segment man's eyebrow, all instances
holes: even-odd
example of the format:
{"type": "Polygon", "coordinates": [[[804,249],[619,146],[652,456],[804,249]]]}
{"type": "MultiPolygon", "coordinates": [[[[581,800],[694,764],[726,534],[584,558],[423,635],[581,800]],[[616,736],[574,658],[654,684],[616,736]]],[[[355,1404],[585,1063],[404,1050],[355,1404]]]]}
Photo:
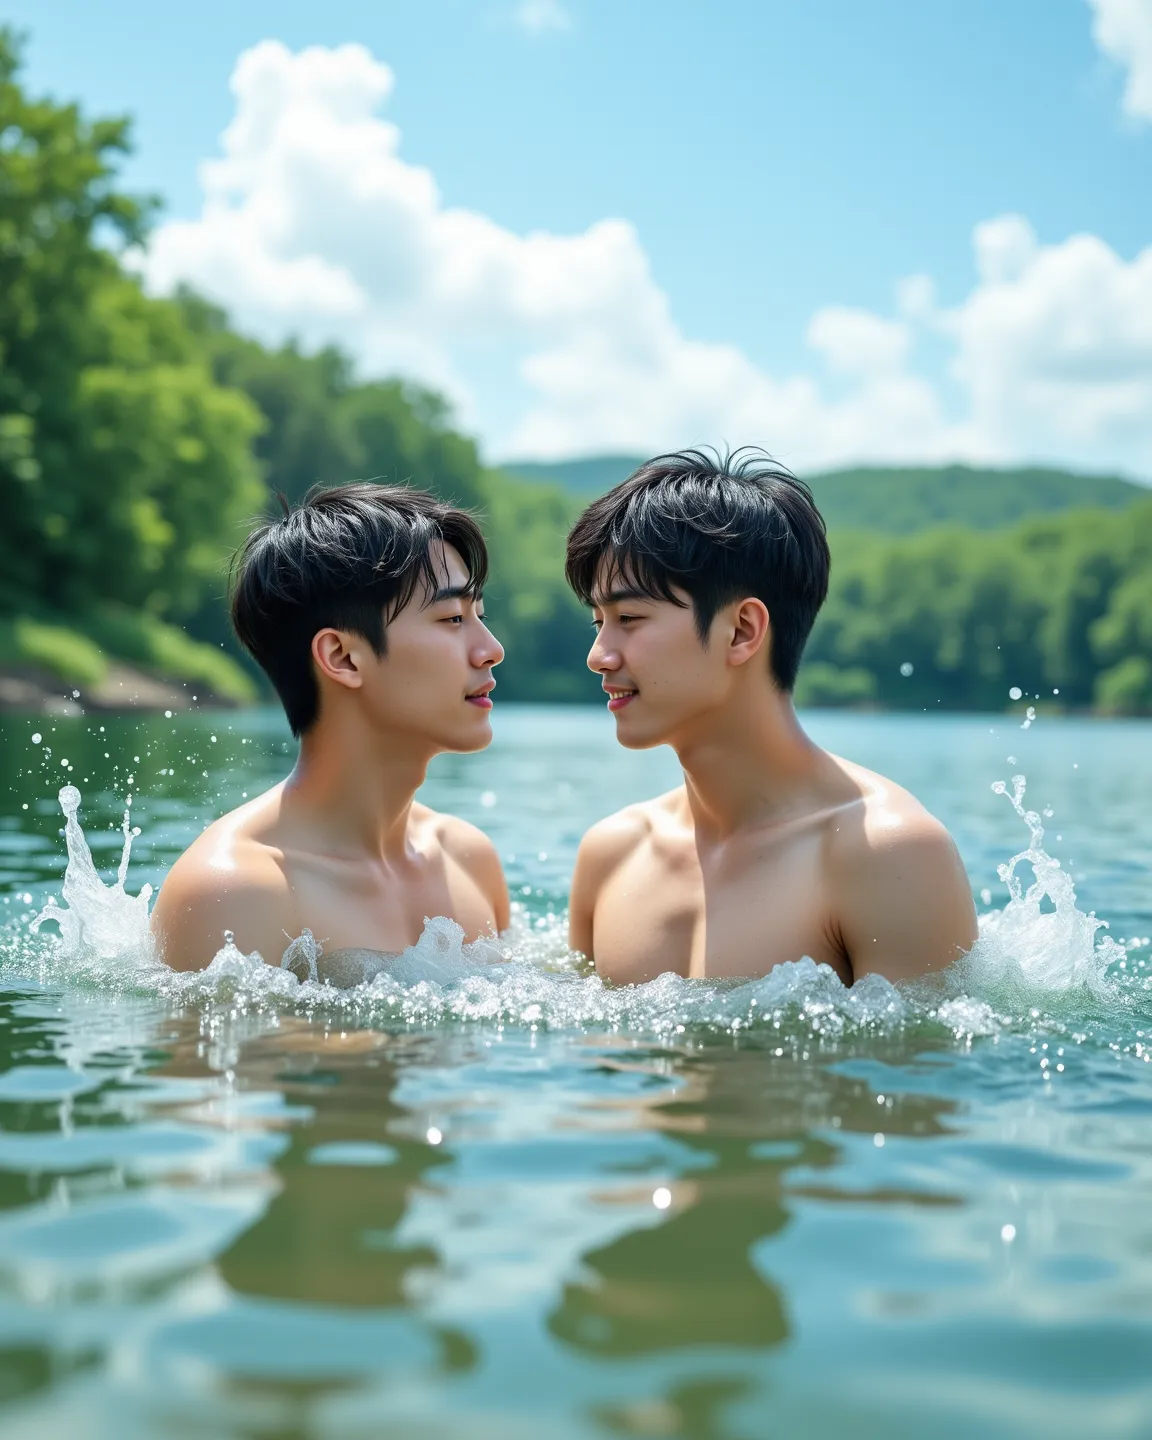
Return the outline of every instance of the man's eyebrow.
{"type": "Polygon", "coordinates": [[[592,602],[595,607],[600,607],[606,605],[637,601],[651,602],[653,598],[650,594],[638,588],[616,588],[604,595],[592,597],[592,602]]]}
{"type": "Polygon", "coordinates": [[[478,602],[482,599],[482,593],[474,592],[469,584],[451,587],[445,587],[438,590],[428,603],[433,604],[458,599],[469,599],[478,602]]]}

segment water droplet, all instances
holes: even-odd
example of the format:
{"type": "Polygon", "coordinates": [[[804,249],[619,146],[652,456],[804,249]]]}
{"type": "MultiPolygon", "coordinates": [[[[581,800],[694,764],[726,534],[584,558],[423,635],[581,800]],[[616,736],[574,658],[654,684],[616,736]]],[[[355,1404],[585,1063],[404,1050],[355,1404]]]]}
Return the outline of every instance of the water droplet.
{"type": "Polygon", "coordinates": [[[1011,1224],[1006,1224],[1001,1228],[1000,1237],[1003,1243],[1010,1244],[1015,1240],[1017,1232],[1015,1226],[1011,1224]]]}
{"type": "Polygon", "coordinates": [[[164,713],[165,718],[173,718],[173,712],[170,710],[166,710],[164,713]]]}
{"type": "Polygon", "coordinates": [[[442,1142],[443,1136],[440,1129],[434,1126],[427,1129],[426,1134],[426,1140],[431,1145],[438,1145],[442,1142]]]}
{"type": "Polygon", "coordinates": [[[1023,693],[1020,687],[1014,686],[1009,689],[1009,698],[1014,701],[1021,699],[1023,693]]]}
{"type": "Polygon", "coordinates": [[[900,672],[903,677],[910,677],[914,672],[914,667],[912,662],[906,661],[900,665],[900,672]]]}
{"type": "Polygon", "coordinates": [[[31,736],[32,743],[38,745],[42,743],[42,736],[38,731],[31,736]]]}
{"type": "Polygon", "coordinates": [[[672,1200],[672,1196],[670,1190],[666,1187],[659,1187],[652,1193],[652,1203],[658,1209],[664,1210],[670,1207],[672,1200]]]}
{"type": "Polygon", "coordinates": [[[480,797],[480,803],[483,808],[493,808],[497,802],[497,796],[495,792],[490,790],[485,790],[480,797]]]}
{"type": "Polygon", "coordinates": [[[885,1143],[885,1136],[881,1133],[875,1133],[873,1140],[874,1146],[877,1148],[883,1148],[885,1143]]]}

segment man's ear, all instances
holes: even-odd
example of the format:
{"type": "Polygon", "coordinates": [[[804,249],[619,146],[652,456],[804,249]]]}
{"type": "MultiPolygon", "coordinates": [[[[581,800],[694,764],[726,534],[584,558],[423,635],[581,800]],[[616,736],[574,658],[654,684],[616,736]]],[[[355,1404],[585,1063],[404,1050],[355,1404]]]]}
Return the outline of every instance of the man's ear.
{"type": "Polygon", "coordinates": [[[759,598],[749,597],[733,607],[731,636],[728,647],[727,659],[730,665],[743,665],[758,655],[770,641],[770,616],[767,608],[759,598]]]}
{"type": "Polygon", "coordinates": [[[363,684],[362,661],[362,650],[365,643],[359,637],[346,632],[330,628],[317,631],[311,642],[311,652],[313,660],[321,676],[348,689],[360,688],[363,684]]]}

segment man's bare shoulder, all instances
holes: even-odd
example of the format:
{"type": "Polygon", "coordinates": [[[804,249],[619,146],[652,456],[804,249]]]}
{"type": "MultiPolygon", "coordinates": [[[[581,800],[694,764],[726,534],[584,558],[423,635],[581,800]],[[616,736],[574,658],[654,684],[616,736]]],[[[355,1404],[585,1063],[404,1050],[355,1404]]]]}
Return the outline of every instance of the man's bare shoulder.
{"type": "Polygon", "coordinates": [[[892,979],[906,978],[948,965],[975,942],[977,931],[970,885],[958,850],[946,827],[910,793],[884,777],[841,761],[859,786],[860,800],[844,810],[830,828],[828,854],[831,891],[837,898],[839,928],[857,978],[874,970],[892,979]]]}
{"type": "Polygon", "coordinates": [[[237,945],[245,951],[259,950],[265,959],[277,960],[282,949],[284,931],[295,935],[292,894],[279,850],[267,837],[275,791],[212,822],[175,863],[164,880],[151,919],[164,961],[176,969],[196,969],[208,964],[222,943],[225,929],[234,933],[237,945]]]}
{"type": "Polygon", "coordinates": [[[650,800],[628,806],[594,824],[585,834],[580,844],[578,858],[583,870],[605,872],[613,868],[653,836],[671,829],[683,827],[686,802],[684,787],[679,788],[650,800]]]}
{"type": "Polygon", "coordinates": [[[835,813],[835,820],[830,826],[830,857],[838,870],[846,871],[922,846],[952,846],[952,840],[945,827],[914,795],[886,777],[851,762],[832,757],[857,790],[859,799],[835,813]]]}
{"type": "Polygon", "coordinates": [[[411,823],[427,844],[429,838],[441,851],[470,876],[493,906],[498,930],[504,930],[509,922],[509,906],[506,883],[498,853],[490,837],[478,827],[454,815],[435,811],[424,805],[414,804],[411,813],[411,823]]]}
{"type": "Polygon", "coordinates": [[[420,804],[413,804],[411,811],[411,823],[419,835],[426,841],[430,839],[453,858],[465,864],[478,858],[483,859],[496,854],[493,842],[480,828],[454,815],[437,811],[420,804]]]}
{"type": "Polygon", "coordinates": [[[569,943],[573,950],[593,959],[593,917],[600,892],[620,866],[658,834],[676,826],[683,828],[686,803],[684,787],[659,797],[626,807],[594,824],[583,837],[578,850],[571,888],[569,914],[569,943]]]}

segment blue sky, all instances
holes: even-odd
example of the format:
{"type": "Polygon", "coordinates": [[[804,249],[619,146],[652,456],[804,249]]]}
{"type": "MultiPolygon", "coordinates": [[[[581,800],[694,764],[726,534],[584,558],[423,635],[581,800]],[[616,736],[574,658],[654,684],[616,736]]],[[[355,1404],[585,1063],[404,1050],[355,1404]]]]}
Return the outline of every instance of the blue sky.
{"type": "MultiPolygon", "coordinates": [[[[213,289],[260,333],[340,338],[371,368],[404,368],[448,389],[492,451],[568,453],[696,439],[757,440],[758,416],[797,460],[814,464],[872,458],[1045,458],[1152,475],[1152,432],[1137,416],[1152,380],[1152,314],[1136,336],[1116,334],[1152,295],[1140,257],[1152,240],[1152,119],[1129,93],[1152,46],[1152,7],[1143,0],[967,0],[690,4],[679,0],[422,0],[405,4],[204,2],[194,7],[8,0],[6,16],[29,30],[28,77],[34,87],[81,100],[92,112],[129,111],[136,117],[137,154],[126,171],[132,183],[163,195],[168,219],[202,220],[201,161],[214,157],[237,105],[228,83],[239,56],[265,40],[281,41],[287,54],[356,42],[392,74],[393,87],[374,112],[399,128],[402,163],[435,177],[438,212],[468,211],[522,242],[537,231],[577,238],[609,218],[629,221],[633,240],[610,246],[612,282],[587,281],[581,256],[545,261],[554,290],[596,289],[579,315],[554,301],[542,317],[513,299],[483,322],[409,304],[403,320],[380,297],[380,270],[307,241],[326,265],[347,267],[370,326],[348,300],[295,316],[291,287],[251,307],[240,259],[230,272],[210,235],[182,234],[148,271],[158,287],[180,274],[213,289]],[[1073,347],[1054,379],[1043,356],[1051,323],[1071,306],[1091,315],[1088,355],[1073,347]],[[1029,230],[993,234],[991,272],[977,274],[973,229],[1011,215],[1029,230]],[[1109,9],[1122,43],[1105,55],[1092,28],[1109,9]],[[1050,318],[1026,335],[1011,315],[1040,306],[1050,318]],[[902,280],[931,276],[932,298],[912,302],[902,280]],[[1100,388],[1124,355],[1126,396],[1100,388]],[[1060,388],[1077,368],[1090,374],[1071,401],[1060,388]],[[1101,253],[1066,250],[1074,236],[1092,236],[1101,253]],[[1020,351],[1010,376],[988,356],[1020,351]],[[663,304],[674,332],[651,316],[663,304]],[[988,298],[988,273],[1005,294],[988,298]]],[[[522,244],[501,263],[509,273],[538,263],[522,244]]],[[[280,259],[303,254],[301,236],[276,238],[280,259]]],[[[395,208],[376,213],[382,235],[395,222],[395,208]]],[[[305,211],[317,201],[298,189],[292,202],[305,211]]]]}

